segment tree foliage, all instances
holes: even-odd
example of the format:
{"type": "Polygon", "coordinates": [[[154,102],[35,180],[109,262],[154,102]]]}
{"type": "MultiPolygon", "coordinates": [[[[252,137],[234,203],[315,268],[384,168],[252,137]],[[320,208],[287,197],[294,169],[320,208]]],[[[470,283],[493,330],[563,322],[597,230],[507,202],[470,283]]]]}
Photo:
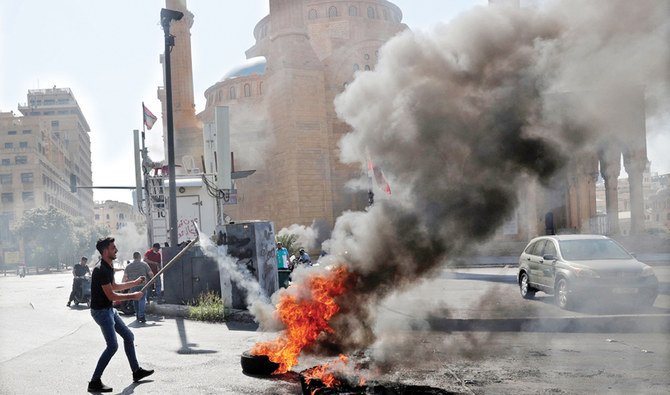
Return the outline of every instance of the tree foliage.
{"type": "MultiPolygon", "coordinates": [[[[14,231],[23,241],[27,265],[39,268],[57,267],[60,262],[76,259],[81,256],[89,256],[93,254],[97,238],[108,235],[109,231],[103,227],[98,227],[82,218],[73,218],[57,208],[51,207],[47,208],[38,208],[26,211],[14,227],[14,231]]],[[[66,262],[70,265],[75,262],[66,262]]]]}
{"type": "Polygon", "coordinates": [[[283,247],[288,250],[289,256],[293,255],[297,256],[299,251],[302,246],[297,244],[298,235],[294,234],[284,234],[276,236],[276,242],[282,243],[283,247]]]}

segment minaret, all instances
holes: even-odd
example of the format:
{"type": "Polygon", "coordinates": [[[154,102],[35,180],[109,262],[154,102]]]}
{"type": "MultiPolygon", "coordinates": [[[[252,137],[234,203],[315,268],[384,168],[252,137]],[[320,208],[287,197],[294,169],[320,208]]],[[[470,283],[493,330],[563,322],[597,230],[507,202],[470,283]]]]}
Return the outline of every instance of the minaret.
{"type": "MultiPolygon", "coordinates": [[[[166,0],[166,8],[183,12],[184,16],[180,21],[171,21],[170,32],[175,38],[175,45],[170,53],[171,58],[173,110],[175,153],[175,165],[185,166],[188,171],[190,165],[184,161],[184,156],[191,156],[196,168],[200,162],[203,154],[203,145],[202,128],[196,117],[195,112],[191,50],[191,35],[190,30],[193,24],[194,15],[187,9],[186,0],[166,0]]],[[[158,89],[158,97],[162,103],[162,113],[164,129],[163,136],[165,146],[167,146],[166,123],[166,103],[164,86],[158,89]]],[[[164,63],[163,55],[161,55],[161,63],[164,63]]]]}

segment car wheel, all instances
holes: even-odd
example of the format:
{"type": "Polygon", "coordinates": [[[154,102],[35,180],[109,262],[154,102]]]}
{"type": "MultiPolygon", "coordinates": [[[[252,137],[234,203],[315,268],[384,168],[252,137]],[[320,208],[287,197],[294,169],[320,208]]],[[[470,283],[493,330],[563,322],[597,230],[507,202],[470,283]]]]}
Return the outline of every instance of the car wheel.
{"type": "Polygon", "coordinates": [[[524,272],[520,274],[519,284],[521,296],[525,299],[533,299],[535,295],[536,291],[534,288],[530,287],[529,283],[529,279],[528,275],[524,272]]]}
{"type": "Polygon", "coordinates": [[[561,277],[556,283],[554,289],[554,296],[556,305],[562,309],[569,309],[572,305],[572,298],[569,293],[569,288],[568,281],[564,278],[561,277]]]}

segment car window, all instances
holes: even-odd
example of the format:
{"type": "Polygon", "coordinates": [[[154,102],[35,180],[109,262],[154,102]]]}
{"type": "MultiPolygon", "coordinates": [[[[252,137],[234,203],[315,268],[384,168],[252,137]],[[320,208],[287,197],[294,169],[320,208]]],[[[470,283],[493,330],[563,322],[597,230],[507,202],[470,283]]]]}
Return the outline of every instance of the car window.
{"type": "Polygon", "coordinates": [[[534,242],[534,243],[529,244],[524,251],[524,253],[531,254],[534,248],[537,243],[538,242],[534,242]]]}
{"type": "Polygon", "coordinates": [[[567,260],[591,260],[614,259],[631,259],[632,257],[624,249],[611,239],[582,239],[580,240],[561,240],[559,244],[563,258],[567,260]]]}
{"type": "Polygon", "coordinates": [[[532,255],[541,256],[542,256],[542,251],[543,251],[546,240],[541,240],[537,242],[534,249],[533,250],[532,255]]]}
{"type": "Polygon", "coordinates": [[[557,256],[556,249],[554,243],[548,240],[544,248],[543,256],[549,254],[554,256],[555,257],[557,256]]]}

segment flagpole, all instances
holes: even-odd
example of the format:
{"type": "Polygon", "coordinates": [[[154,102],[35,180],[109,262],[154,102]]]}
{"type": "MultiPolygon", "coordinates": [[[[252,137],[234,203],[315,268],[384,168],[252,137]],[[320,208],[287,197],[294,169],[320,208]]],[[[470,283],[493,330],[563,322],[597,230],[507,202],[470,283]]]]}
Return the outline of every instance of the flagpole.
{"type": "Polygon", "coordinates": [[[148,153],[145,144],[146,119],[145,112],[145,106],[143,101],[142,104],[142,123],[143,127],[141,135],[142,169],[143,171],[145,192],[146,198],[144,199],[146,203],[146,209],[145,213],[147,224],[147,237],[148,245],[152,245],[153,241],[153,226],[149,226],[149,222],[152,221],[151,213],[151,209],[149,195],[149,189],[147,185],[147,175],[144,170],[144,167],[147,162],[148,158],[148,153]]]}

